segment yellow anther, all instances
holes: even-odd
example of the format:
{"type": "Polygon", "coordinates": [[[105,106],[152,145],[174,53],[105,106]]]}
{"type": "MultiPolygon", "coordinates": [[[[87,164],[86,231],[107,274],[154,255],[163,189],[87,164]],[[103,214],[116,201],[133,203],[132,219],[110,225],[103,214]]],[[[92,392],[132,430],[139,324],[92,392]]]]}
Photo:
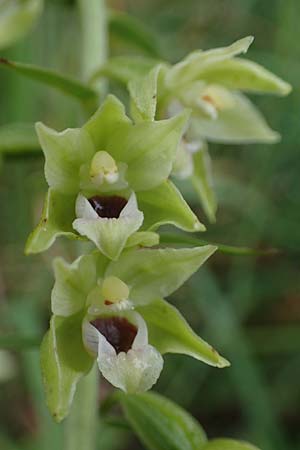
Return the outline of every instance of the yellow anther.
{"type": "Polygon", "coordinates": [[[123,300],[127,300],[129,295],[129,289],[127,285],[121,280],[118,278],[114,276],[110,276],[106,278],[105,278],[102,285],[102,294],[105,300],[115,303],[123,300]]]}
{"type": "Polygon", "coordinates": [[[212,84],[207,86],[201,94],[201,99],[210,103],[219,111],[232,108],[234,107],[235,103],[234,99],[230,92],[225,88],[221,86],[212,84]]]}
{"type": "Polygon", "coordinates": [[[108,183],[114,183],[118,178],[118,168],[115,161],[110,154],[105,151],[98,151],[94,156],[91,162],[90,171],[90,176],[92,180],[98,183],[102,183],[105,179],[108,183]]]}

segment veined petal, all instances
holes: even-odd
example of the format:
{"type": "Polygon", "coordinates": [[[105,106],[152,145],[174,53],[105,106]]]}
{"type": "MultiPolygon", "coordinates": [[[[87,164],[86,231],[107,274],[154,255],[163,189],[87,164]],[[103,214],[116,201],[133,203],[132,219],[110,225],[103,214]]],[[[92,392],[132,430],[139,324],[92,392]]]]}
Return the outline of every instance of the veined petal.
{"type": "Polygon", "coordinates": [[[171,224],[179,228],[190,232],[201,231],[205,231],[205,227],[198,219],[184,199],[179,191],[171,181],[167,180],[155,188],[147,191],[142,191],[137,194],[139,206],[144,213],[144,217],[143,228],[147,230],[156,230],[160,225],[167,224],[171,224]]]}
{"type": "Polygon", "coordinates": [[[119,278],[129,286],[130,290],[130,300],[136,304],[146,304],[158,297],[165,297],[169,295],[181,286],[215,251],[217,247],[209,245],[200,247],[181,249],[147,249],[131,250],[124,252],[116,262],[111,262],[107,268],[105,276],[113,275],[119,278]]]}
{"type": "Polygon", "coordinates": [[[249,36],[239,40],[227,47],[212,49],[213,50],[203,51],[199,50],[194,52],[189,55],[182,61],[172,67],[167,74],[166,78],[166,82],[169,87],[176,87],[174,86],[185,84],[194,80],[198,79],[198,74],[205,66],[213,63],[225,61],[239,54],[246,52],[253,41],[253,37],[249,36]]]}
{"type": "Polygon", "coordinates": [[[256,63],[246,59],[236,58],[232,58],[225,61],[217,62],[207,65],[199,72],[198,77],[209,83],[213,83],[220,84],[229,88],[230,89],[259,93],[268,93],[283,96],[288,94],[291,90],[290,84],[286,82],[262,66],[256,63]]]}
{"type": "Polygon", "coordinates": [[[143,214],[138,208],[135,195],[136,194],[132,193],[126,205],[120,214],[119,218],[92,217],[93,214],[91,210],[92,208],[87,199],[84,202],[82,197],[78,197],[78,204],[80,203],[77,212],[84,215],[79,216],[73,223],[73,228],[81,234],[88,237],[97,247],[101,252],[109,258],[114,260],[118,258],[125,245],[128,238],[139,229],[143,221],[143,214]]]}
{"type": "Polygon", "coordinates": [[[230,143],[238,144],[239,143],[276,143],[280,138],[279,134],[271,129],[258,109],[246,97],[237,92],[232,94],[235,106],[219,111],[218,116],[215,120],[205,119],[201,117],[193,118],[190,125],[189,133],[192,138],[204,138],[211,142],[230,143]]]}
{"type": "Polygon", "coordinates": [[[94,254],[81,256],[70,265],[61,258],[57,258],[54,262],[55,282],[51,297],[52,312],[56,315],[61,316],[69,316],[78,312],[84,308],[88,294],[96,284],[98,278],[101,274],[99,268],[99,259],[94,254]],[[96,258],[98,261],[98,265],[96,268],[96,258]]]}
{"type": "Polygon", "coordinates": [[[87,132],[83,129],[67,129],[61,132],[58,132],[46,126],[41,123],[37,123],[36,129],[42,149],[45,155],[45,175],[49,186],[66,194],[72,194],[77,193],[79,186],[79,173],[81,165],[91,158],[95,152],[92,140],[87,132]]]}
{"type": "Polygon", "coordinates": [[[75,217],[75,195],[66,195],[54,190],[50,188],[47,192],[40,222],[29,236],[26,244],[25,251],[26,254],[37,253],[47,250],[54,242],[56,238],[63,235],[75,239],[79,239],[78,235],[75,234],[72,226],[72,222],[75,217]]]}

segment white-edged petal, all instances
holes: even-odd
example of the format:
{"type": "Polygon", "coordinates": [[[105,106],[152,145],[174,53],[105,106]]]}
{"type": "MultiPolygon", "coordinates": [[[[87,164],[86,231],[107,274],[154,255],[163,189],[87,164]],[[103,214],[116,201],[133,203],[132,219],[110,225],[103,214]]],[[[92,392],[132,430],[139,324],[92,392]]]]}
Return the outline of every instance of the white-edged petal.
{"type": "Polygon", "coordinates": [[[99,216],[90,203],[81,193],[77,196],[75,208],[76,216],[77,218],[92,219],[97,219],[99,216]]]}

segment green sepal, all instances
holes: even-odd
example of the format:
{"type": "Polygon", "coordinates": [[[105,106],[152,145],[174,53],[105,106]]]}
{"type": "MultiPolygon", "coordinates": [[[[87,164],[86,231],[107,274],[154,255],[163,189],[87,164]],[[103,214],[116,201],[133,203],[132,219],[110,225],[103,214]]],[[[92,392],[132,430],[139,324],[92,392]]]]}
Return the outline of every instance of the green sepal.
{"type": "Polygon", "coordinates": [[[199,79],[206,81],[207,83],[220,84],[230,89],[258,93],[268,93],[283,96],[287,95],[291,90],[291,85],[280,78],[260,65],[247,59],[233,58],[221,62],[217,62],[206,66],[199,73],[199,79]]]}
{"type": "Polygon", "coordinates": [[[234,102],[234,106],[219,111],[217,118],[213,120],[195,116],[192,120],[190,130],[191,137],[196,138],[204,138],[211,142],[230,143],[236,144],[241,143],[277,143],[280,139],[280,135],[269,127],[264,118],[257,108],[253,105],[251,101],[241,94],[236,92],[231,94],[234,102]]]}
{"type": "Polygon", "coordinates": [[[80,175],[80,168],[87,160],[91,159],[95,152],[92,141],[88,133],[83,129],[69,129],[59,132],[47,127],[41,123],[37,123],[36,128],[41,146],[45,155],[45,176],[49,186],[54,188],[66,194],[78,193],[80,182],[79,173],[80,175]]]}
{"type": "Polygon", "coordinates": [[[7,0],[1,2],[0,9],[0,49],[10,46],[23,37],[31,28],[42,12],[44,2],[41,0],[31,0],[21,1],[7,0]]]}
{"type": "Polygon", "coordinates": [[[37,253],[47,250],[59,236],[66,236],[73,239],[84,239],[75,233],[72,227],[72,222],[75,217],[75,195],[65,195],[50,188],[47,192],[41,218],[39,223],[29,236],[26,243],[25,252],[26,254],[37,253]]]}
{"type": "Polygon", "coordinates": [[[161,249],[149,249],[129,250],[125,252],[120,256],[119,260],[110,264],[104,276],[113,275],[124,281],[130,288],[130,299],[136,304],[146,304],[154,299],[167,296],[179,288],[218,248],[214,246],[209,245],[200,247],[180,249],[173,249],[169,248],[161,249]]]}
{"type": "Polygon", "coordinates": [[[130,94],[131,100],[131,114],[135,122],[136,123],[145,120],[153,121],[155,117],[157,100],[157,87],[158,77],[160,69],[160,65],[155,67],[145,76],[133,79],[128,84],[128,89],[130,94]]]}
{"type": "Polygon", "coordinates": [[[105,259],[97,257],[93,254],[88,255],[84,255],[78,258],[71,264],[67,263],[63,258],[56,258],[53,263],[55,276],[55,283],[51,295],[51,311],[56,315],[65,317],[70,316],[84,310],[87,296],[96,284],[97,279],[105,269],[103,267],[101,271],[100,261],[101,263],[105,259]]]}
{"type": "Polygon", "coordinates": [[[140,306],[135,309],[142,315],[147,324],[149,335],[149,342],[161,353],[174,353],[185,354],[212,366],[222,368],[230,365],[228,361],[219,355],[217,351],[210,345],[198,336],[191,328],[184,318],[176,308],[163,299],[157,299],[146,305],[140,306]]]}
{"type": "Polygon", "coordinates": [[[191,179],[194,188],[199,196],[202,206],[210,222],[213,224],[216,220],[217,200],[216,198],[213,185],[213,180],[211,166],[211,159],[208,150],[207,145],[204,143],[201,148],[197,152],[193,154],[193,173],[191,179]]]}
{"type": "Polygon", "coordinates": [[[46,333],[41,346],[41,360],[42,376],[46,394],[46,399],[48,407],[55,420],[59,423],[69,414],[77,384],[81,377],[89,372],[93,364],[93,360],[84,349],[82,341],[81,325],[83,317],[80,313],[67,318],[52,316],[50,324],[50,330],[46,333]]]}
{"type": "Polygon", "coordinates": [[[221,438],[217,439],[215,439],[208,441],[202,448],[201,446],[201,450],[259,450],[258,447],[246,442],[225,438],[221,438]]]}
{"type": "Polygon", "coordinates": [[[111,136],[107,146],[108,151],[114,156],[116,160],[125,162],[128,166],[126,174],[126,178],[129,184],[134,191],[147,190],[157,186],[167,179],[171,171],[173,161],[176,156],[178,146],[186,125],[189,115],[189,111],[185,110],[182,113],[170,119],[150,122],[142,122],[135,125],[125,126],[117,128],[111,136]]]}
{"type": "Polygon", "coordinates": [[[197,50],[189,55],[182,61],[174,65],[168,72],[166,78],[166,83],[170,89],[179,85],[183,85],[198,79],[201,72],[205,67],[218,62],[220,63],[241,53],[246,53],[249,47],[253,41],[253,37],[249,36],[237,41],[228,47],[218,48],[206,51],[197,50]]]}
{"type": "Polygon", "coordinates": [[[148,393],[126,395],[122,393],[118,393],[117,399],[119,399],[123,408],[125,415],[131,426],[147,449],[154,450],[201,450],[207,439],[204,431],[198,422],[187,412],[179,406],[165,397],[153,392],[147,392],[148,393]]]}
{"type": "Polygon", "coordinates": [[[144,213],[144,218],[143,229],[152,230],[157,229],[160,225],[171,224],[179,228],[189,232],[201,231],[205,231],[205,227],[198,219],[182,196],[180,192],[170,180],[167,180],[158,186],[148,191],[142,191],[137,194],[138,202],[141,209],[144,213]]]}

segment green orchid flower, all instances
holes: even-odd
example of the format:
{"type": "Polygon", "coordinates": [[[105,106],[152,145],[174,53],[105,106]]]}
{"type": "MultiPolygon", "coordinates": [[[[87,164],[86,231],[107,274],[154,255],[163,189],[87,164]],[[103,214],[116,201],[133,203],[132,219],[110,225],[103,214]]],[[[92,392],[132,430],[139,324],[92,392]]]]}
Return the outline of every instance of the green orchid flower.
{"type": "Polygon", "coordinates": [[[262,115],[244,93],[286,95],[292,90],[290,85],[261,66],[249,60],[237,56],[246,52],[253,41],[253,37],[246,37],[227,47],[205,51],[199,50],[193,52],[175,65],[150,61],[146,65],[144,60],[129,58],[122,61],[121,77],[116,68],[120,66],[117,57],[108,62],[103,69],[103,73],[122,82],[127,81],[130,94],[132,115],[138,120],[147,120],[153,117],[171,117],[187,106],[192,112],[188,127],[183,138],[173,166],[173,175],[181,179],[190,179],[199,196],[204,210],[209,220],[214,223],[217,204],[212,181],[211,162],[206,142],[212,142],[237,144],[246,143],[276,143],[280,138],[279,134],[270,128],[262,115]]]}
{"type": "Polygon", "coordinates": [[[249,143],[276,143],[280,138],[279,134],[269,127],[262,115],[252,103],[242,92],[273,94],[283,96],[288,94],[292,90],[290,85],[259,65],[246,59],[242,59],[236,56],[246,52],[253,41],[253,37],[246,37],[227,47],[204,51],[196,51],[187,56],[184,60],[165,70],[164,87],[165,91],[161,107],[166,108],[166,115],[171,116],[187,106],[192,109],[192,115],[189,127],[180,148],[174,168],[173,174],[182,178],[189,178],[199,196],[207,216],[211,222],[215,221],[217,203],[213,188],[210,158],[207,147],[206,142],[230,143],[234,144],[249,143]]]}
{"type": "Polygon", "coordinates": [[[53,315],[49,331],[43,341],[41,352],[43,375],[49,408],[59,421],[67,414],[74,394],[76,384],[81,376],[88,372],[96,359],[100,372],[114,386],[126,392],[148,391],[157,380],[163,367],[162,353],[179,353],[189,355],[215,367],[224,367],[229,364],[208,344],[195,334],[176,308],[163,299],[182,285],[209,257],[217,248],[209,245],[201,247],[188,249],[129,249],[123,252],[118,261],[112,261],[97,251],[89,255],[83,255],[70,265],[60,258],[55,261],[55,283],[51,297],[53,315]]]}
{"type": "Polygon", "coordinates": [[[178,146],[189,114],[185,111],[170,119],[158,121],[150,120],[134,124],[125,113],[124,107],[116,97],[110,95],[99,109],[81,129],[68,129],[62,132],[57,132],[40,123],[36,127],[40,143],[45,155],[45,174],[49,187],[40,223],[30,236],[26,248],[27,253],[40,252],[49,248],[58,236],[63,235],[73,238],[86,238],[92,241],[100,251],[113,260],[117,259],[129,240],[136,234],[155,230],[160,224],[171,223],[187,231],[205,230],[172,182],[168,180],[177,152],[178,146]],[[166,210],[164,203],[167,199],[169,203],[166,210]]]}

